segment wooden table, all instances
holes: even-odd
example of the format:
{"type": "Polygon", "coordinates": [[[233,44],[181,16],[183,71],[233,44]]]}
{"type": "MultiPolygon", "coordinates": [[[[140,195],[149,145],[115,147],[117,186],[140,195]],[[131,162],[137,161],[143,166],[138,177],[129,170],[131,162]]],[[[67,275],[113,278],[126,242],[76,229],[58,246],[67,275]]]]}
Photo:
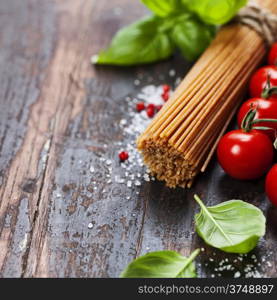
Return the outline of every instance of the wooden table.
{"type": "Polygon", "coordinates": [[[169,189],[159,182],[145,182],[139,187],[128,188],[126,184],[108,183],[107,168],[100,158],[111,159],[114,173],[119,172],[122,167],[118,161],[118,143],[127,144],[119,125],[121,119],[128,118],[126,96],[134,97],[143,85],[149,82],[157,85],[165,82],[173,85],[175,78],[169,76],[169,70],[174,69],[177,76],[183,77],[191,66],[177,55],[165,62],[150,66],[133,68],[91,67],[90,56],[106,46],[117,29],[143,16],[148,11],[138,1],[120,0],[48,0],[1,0],[0,5],[0,178],[1,187],[0,208],[0,277],[117,277],[128,262],[148,251],[172,249],[187,255],[197,247],[204,248],[196,260],[199,277],[221,276],[232,277],[239,271],[242,277],[249,273],[245,268],[254,262],[254,268],[263,277],[276,277],[277,210],[270,206],[264,195],[263,180],[252,182],[239,182],[226,176],[214,160],[205,174],[201,176],[191,190],[169,189]],[[260,207],[267,217],[267,233],[255,250],[242,259],[235,255],[223,253],[206,246],[194,232],[193,216],[199,210],[193,199],[193,193],[198,193],[209,205],[233,198],[246,200],[260,207]],[[134,80],[141,75],[141,86],[134,85],[134,80]],[[97,169],[90,173],[91,164],[97,169]],[[219,271],[220,264],[226,267],[219,271]]]}

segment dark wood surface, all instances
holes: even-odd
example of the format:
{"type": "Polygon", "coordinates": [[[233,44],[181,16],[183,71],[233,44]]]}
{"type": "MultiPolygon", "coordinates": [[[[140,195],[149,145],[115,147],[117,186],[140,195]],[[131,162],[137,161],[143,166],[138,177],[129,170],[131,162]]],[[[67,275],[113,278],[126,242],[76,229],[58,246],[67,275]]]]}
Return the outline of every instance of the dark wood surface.
{"type": "Polygon", "coordinates": [[[133,68],[91,67],[90,56],[106,46],[117,29],[143,16],[147,11],[138,1],[120,0],[109,1],[83,0],[0,0],[0,7],[0,199],[0,277],[117,277],[128,262],[148,251],[168,249],[179,251],[186,255],[197,247],[204,248],[196,260],[199,277],[223,276],[232,278],[238,270],[243,277],[250,272],[244,269],[249,265],[263,277],[276,277],[277,211],[268,204],[263,191],[263,180],[255,182],[239,182],[226,177],[214,159],[206,173],[198,178],[197,182],[191,190],[169,189],[159,182],[143,182],[142,186],[130,188],[118,183],[108,183],[108,168],[99,158],[111,159],[114,173],[122,171],[117,157],[120,141],[125,146],[135,138],[126,141],[119,123],[122,118],[128,119],[126,96],[134,97],[143,85],[149,82],[157,85],[166,82],[173,85],[175,79],[169,76],[169,69],[175,69],[177,76],[184,77],[191,66],[177,55],[168,61],[151,66],[133,68]],[[198,208],[193,200],[193,193],[198,193],[209,205],[230,199],[242,199],[261,207],[267,218],[267,232],[257,248],[241,260],[237,255],[226,254],[206,246],[194,232],[193,217],[198,208]],[[227,259],[224,265],[232,264],[231,270],[218,271],[222,259],[227,259]],[[134,85],[134,79],[141,77],[141,86],[134,85]],[[89,170],[91,164],[97,169],[93,174],[89,170]],[[93,223],[93,228],[88,228],[89,223],[93,223]]]}

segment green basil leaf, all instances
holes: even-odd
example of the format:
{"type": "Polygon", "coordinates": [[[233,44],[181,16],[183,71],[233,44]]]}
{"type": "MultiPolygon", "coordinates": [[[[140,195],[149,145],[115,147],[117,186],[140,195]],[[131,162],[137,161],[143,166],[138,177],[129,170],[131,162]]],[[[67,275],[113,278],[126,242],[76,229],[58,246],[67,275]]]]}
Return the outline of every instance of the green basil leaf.
{"type": "Polygon", "coordinates": [[[200,213],[196,214],[195,217],[196,230],[199,236],[209,245],[226,252],[235,253],[247,253],[253,249],[257,245],[258,239],[265,234],[265,217],[260,209],[246,202],[239,200],[232,200],[224,202],[212,207],[206,207],[197,195],[195,199],[201,207],[200,213]]]}
{"type": "Polygon", "coordinates": [[[178,12],[181,5],[181,0],[141,0],[153,13],[161,17],[165,17],[176,12],[178,12]]]}
{"type": "Polygon", "coordinates": [[[166,31],[160,30],[166,21],[161,18],[155,16],[151,16],[143,19],[135,23],[120,30],[113,39],[109,48],[100,52],[97,56],[92,58],[92,62],[98,64],[105,64],[126,66],[150,63],[168,58],[173,52],[175,48],[166,31]]]}
{"type": "Polygon", "coordinates": [[[173,28],[171,32],[171,37],[176,46],[180,49],[184,57],[191,61],[196,60],[204,51],[209,45],[213,39],[215,35],[216,31],[216,27],[212,25],[208,25],[203,23],[194,17],[191,16],[185,20],[180,19],[180,20],[173,28]]]}
{"type": "Polygon", "coordinates": [[[219,25],[220,24],[224,24],[229,21],[237,14],[238,10],[247,4],[248,0],[182,0],[183,4],[186,5],[189,10],[197,14],[200,18],[200,19],[206,23],[219,25]]]}
{"type": "Polygon", "coordinates": [[[122,273],[119,277],[126,278],[192,278],[197,277],[195,267],[193,261],[199,253],[199,249],[197,249],[187,258],[174,251],[158,251],[149,253],[136,259],[128,265],[126,269],[122,273]]]}
{"type": "Polygon", "coordinates": [[[197,278],[197,274],[195,264],[194,262],[190,263],[189,263],[187,267],[176,277],[180,278],[197,278]]]}

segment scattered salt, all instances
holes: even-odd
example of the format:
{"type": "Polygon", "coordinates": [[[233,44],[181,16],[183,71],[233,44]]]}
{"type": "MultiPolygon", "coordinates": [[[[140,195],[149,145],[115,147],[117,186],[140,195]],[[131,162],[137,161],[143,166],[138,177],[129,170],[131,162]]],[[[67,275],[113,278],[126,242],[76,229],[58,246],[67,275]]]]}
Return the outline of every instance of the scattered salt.
{"type": "Polygon", "coordinates": [[[106,165],[111,165],[112,163],[113,162],[109,159],[107,160],[106,161],[106,165]]]}
{"type": "Polygon", "coordinates": [[[127,120],[123,119],[120,121],[120,125],[125,126],[127,124],[127,120]]]}
{"type": "Polygon", "coordinates": [[[144,176],[143,177],[145,181],[150,181],[150,178],[148,174],[144,174],[144,176]]]}
{"type": "Polygon", "coordinates": [[[135,186],[141,186],[141,182],[137,180],[135,182],[135,186]]]}
{"type": "Polygon", "coordinates": [[[125,182],[125,180],[119,176],[116,175],[114,179],[116,183],[120,183],[121,184],[125,182]]]}
{"type": "Polygon", "coordinates": [[[238,271],[234,274],[234,278],[239,278],[241,275],[242,274],[238,271]]]}
{"type": "Polygon", "coordinates": [[[169,76],[172,77],[174,77],[176,75],[176,71],[173,69],[172,68],[169,72],[169,76]]]}
{"type": "Polygon", "coordinates": [[[127,187],[131,187],[132,185],[132,181],[128,180],[127,183],[127,187]]]}

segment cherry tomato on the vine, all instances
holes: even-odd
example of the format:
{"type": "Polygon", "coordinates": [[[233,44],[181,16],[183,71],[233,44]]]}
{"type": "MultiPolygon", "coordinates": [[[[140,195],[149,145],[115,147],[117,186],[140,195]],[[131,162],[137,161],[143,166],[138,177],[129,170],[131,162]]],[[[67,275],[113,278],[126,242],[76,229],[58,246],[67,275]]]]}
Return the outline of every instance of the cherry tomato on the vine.
{"type": "MultiPolygon", "coordinates": [[[[244,102],[239,111],[237,117],[238,125],[241,129],[242,122],[245,117],[251,108],[256,109],[257,111],[255,118],[256,119],[277,119],[277,99],[272,97],[268,98],[270,99],[257,98],[253,98],[248,100],[249,101],[244,102]]],[[[257,125],[259,126],[272,128],[272,130],[264,130],[263,133],[265,133],[273,140],[275,140],[277,132],[277,123],[271,122],[262,122],[257,125]]]]}
{"type": "Polygon", "coordinates": [[[272,46],[268,56],[268,61],[269,65],[277,65],[277,43],[274,43],[273,46],[272,46]]]}
{"type": "MultiPolygon", "coordinates": [[[[269,79],[271,86],[277,86],[277,66],[270,65],[272,66],[266,66],[259,69],[255,72],[250,81],[250,87],[249,85],[250,93],[250,94],[252,98],[257,97],[261,97],[263,92],[264,88],[266,88],[268,79],[269,79]]],[[[272,95],[273,98],[277,98],[277,95],[272,95]]]]}
{"type": "Polygon", "coordinates": [[[277,164],[275,164],[271,169],[267,175],[266,180],[266,185],[265,183],[266,189],[266,193],[269,199],[272,203],[273,205],[277,206],[277,164]]]}
{"type": "Polygon", "coordinates": [[[233,130],[222,137],[218,145],[217,152],[218,160],[221,166],[227,174],[236,179],[247,180],[256,179],[264,175],[268,170],[272,164],[274,152],[271,140],[268,136],[256,130],[251,130],[248,132],[241,129],[237,130],[233,130]]]}

